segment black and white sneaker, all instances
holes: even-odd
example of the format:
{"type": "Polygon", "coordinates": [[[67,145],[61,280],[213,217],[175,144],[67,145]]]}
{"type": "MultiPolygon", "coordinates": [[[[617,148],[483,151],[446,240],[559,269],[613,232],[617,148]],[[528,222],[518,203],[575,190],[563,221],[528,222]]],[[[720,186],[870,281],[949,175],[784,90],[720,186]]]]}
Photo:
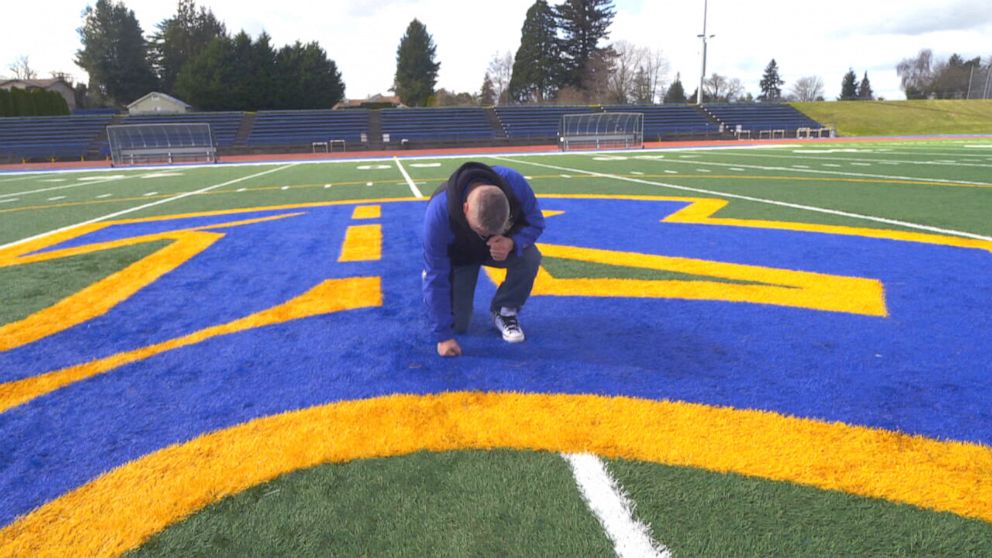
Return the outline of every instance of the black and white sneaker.
{"type": "Polygon", "coordinates": [[[501,333],[504,340],[510,343],[516,343],[524,341],[525,337],[516,315],[505,315],[500,312],[493,312],[493,317],[495,326],[501,333]]]}

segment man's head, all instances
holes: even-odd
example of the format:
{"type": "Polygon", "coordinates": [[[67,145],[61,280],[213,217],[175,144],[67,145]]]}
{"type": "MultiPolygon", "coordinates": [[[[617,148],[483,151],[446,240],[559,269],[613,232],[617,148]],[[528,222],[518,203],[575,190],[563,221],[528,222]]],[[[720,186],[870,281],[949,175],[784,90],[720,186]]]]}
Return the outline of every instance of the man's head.
{"type": "Polygon", "coordinates": [[[505,233],[509,226],[509,203],[505,195],[497,186],[482,184],[471,188],[463,206],[466,218],[470,227],[478,234],[484,238],[505,233]]]}

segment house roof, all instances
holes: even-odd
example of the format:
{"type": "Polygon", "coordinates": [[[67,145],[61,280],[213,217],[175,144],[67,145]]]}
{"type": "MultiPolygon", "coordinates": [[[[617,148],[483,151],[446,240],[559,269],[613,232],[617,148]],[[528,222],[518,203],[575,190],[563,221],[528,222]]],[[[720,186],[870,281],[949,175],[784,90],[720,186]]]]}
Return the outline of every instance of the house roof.
{"type": "Polygon", "coordinates": [[[193,108],[189,104],[181,100],[166,94],[159,92],[151,92],[147,94],[127,105],[129,109],[145,100],[153,97],[157,97],[183,106],[186,108],[193,108]]]}

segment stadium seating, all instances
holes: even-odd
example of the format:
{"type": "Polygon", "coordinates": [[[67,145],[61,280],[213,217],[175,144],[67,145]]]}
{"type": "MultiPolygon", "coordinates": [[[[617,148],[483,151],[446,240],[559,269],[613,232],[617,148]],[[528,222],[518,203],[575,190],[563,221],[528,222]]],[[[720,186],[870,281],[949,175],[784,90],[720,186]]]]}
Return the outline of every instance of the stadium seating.
{"type": "Polygon", "coordinates": [[[673,137],[691,135],[695,136],[719,133],[719,125],[710,120],[706,115],[693,106],[673,104],[669,105],[622,105],[604,106],[604,112],[635,112],[644,114],[644,141],[659,141],[673,137]]]}
{"type": "Polygon", "coordinates": [[[500,106],[495,109],[501,124],[510,139],[557,139],[562,115],[571,114],[601,112],[600,107],[584,106],[525,106],[500,106]]]}
{"type": "Polygon", "coordinates": [[[725,125],[729,131],[734,131],[739,124],[742,130],[750,130],[753,136],[757,136],[760,131],[782,130],[791,135],[799,128],[822,128],[823,125],[809,118],[788,104],[749,104],[708,104],[703,107],[708,113],[725,125]]]}
{"type": "Polygon", "coordinates": [[[43,159],[57,158],[64,159],[77,159],[82,157],[93,142],[102,134],[104,129],[112,120],[112,115],[90,116],[13,117],[0,118],[0,160],[43,159]]]}
{"type": "Polygon", "coordinates": [[[366,109],[350,109],[342,110],[258,111],[253,128],[246,142],[250,146],[277,146],[309,144],[313,142],[324,142],[332,140],[344,140],[349,144],[356,144],[362,142],[362,134],[367,135],[369,115],[366,109]]]}
{"type": "Polygon", "coordinates": [[[491,140],[496,136],[496,132],[490,124],[482,107],[453,107],[451,108],[409,108],[385,109],[381,110],[381,131],[384,136],[388,134],[391,142],[427,140],[446,141],[481,140],[491,140]]]}

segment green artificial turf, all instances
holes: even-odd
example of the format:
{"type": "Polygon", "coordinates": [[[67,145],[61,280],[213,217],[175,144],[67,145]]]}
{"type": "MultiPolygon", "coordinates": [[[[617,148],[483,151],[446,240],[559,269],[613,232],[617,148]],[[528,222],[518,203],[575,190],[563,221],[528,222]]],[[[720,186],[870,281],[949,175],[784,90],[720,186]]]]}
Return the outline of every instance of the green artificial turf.
{"type": "Polygon", "coordinates": [[[569,467],[557,454],[501,451],[468,451],[437,454],[423,452],[399,458],[365,460],[341,465],[328,465],[289,474],[213,505],[159,534],[128,557],[173,556],[191,557],[202,556],[294,556],[610,556],[612,546],[575,489],[569,467]]]}
{"type": "Polygon", "coordinates": [[[723,556],[847,556],[870,557],[924,556],[992,556],[992,524],[906,505],[781,482],[776,482],[733,474],[720,474],[694,469],[620,460],[614,460],[607,466],[636,504],[638,517],[651,526],[656,537],[681,558],[723,556]]]}
{"type": "Polygon", "coordinates": [[[0,306],[0,325],[20,320],[37,311],[43,309],[139,260],[164,246],[167,242],[152,242],[133,246],[128,246],[20,266],[0,267],[0,283],[3,287],[3,302],[0,306]]]}
{"type": "MultiPolygon", "coordinates": [[[[299,471],[225,499],[167,529],[127,556],[509,556],[612,556],[612,544],[581,498],[567,464],[555,454],[499,450],[417,454],[391,459],[372,459],[299,471]]],[[[648,526],[653,538],[679,556],[992,556],[992,525],[950,514],[786,483],[641,462],[610,460],[607,467],[635,504],[636,518],[648,526]]]]}
{"type": "Polygon", "coordinates": [[[668,271],[585,262],[560,258],[542,257],[542,266],[554,277],[558,279],[585,279],[602,278],[648,280],[706,281],[742,285],[762,285],[766,283],[735,280],[711,276],[690,274],[668,271]]]}

